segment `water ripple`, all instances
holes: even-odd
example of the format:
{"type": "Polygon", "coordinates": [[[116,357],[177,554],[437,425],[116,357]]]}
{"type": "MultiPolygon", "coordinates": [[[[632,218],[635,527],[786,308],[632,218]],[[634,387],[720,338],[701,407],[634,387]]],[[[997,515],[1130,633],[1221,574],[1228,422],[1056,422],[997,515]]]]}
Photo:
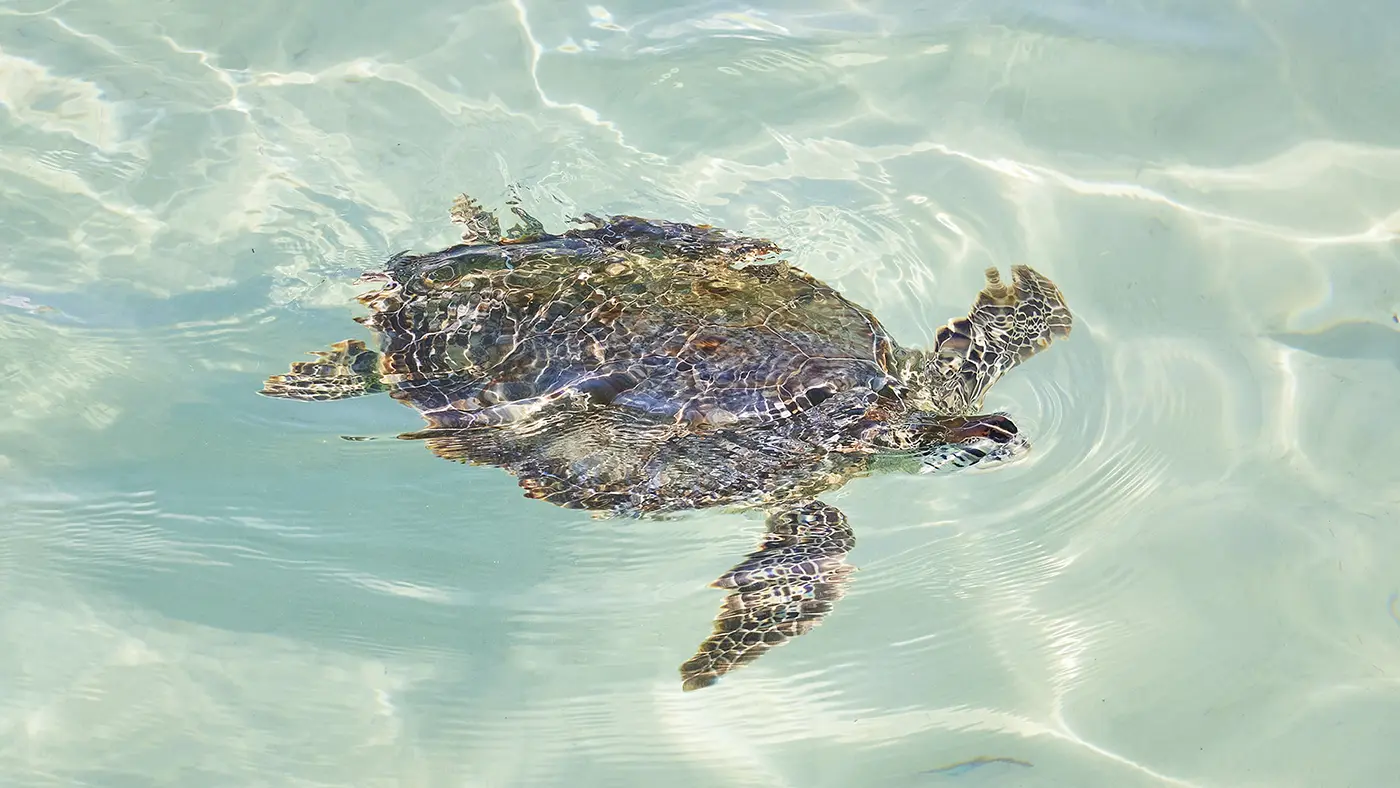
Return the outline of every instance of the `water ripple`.
{"type": "Polygon", "coordinates": [[[460,6],[250,6],[235,18],[174,7],[154,23],[118,5],[23,0],[0,7],[0,130],[0,342],[0,474],[8,519],[0,538],[0,683],[0,772],[61,784],[150,781],[387,785],[457,783],[925,784],[940,766],[999,756],[1036,765],[1017,776],[1066,784],[1178,785],[1286,782],[1326,764],[1335,783],[1384,784],[1393,699],[1396,564],[1392,330],[1397,301],[1400,155],[1388,142],[1392,88],[1373,78],[1393,63],[1372,8],[1351,15],[1190,2],[1165,9],[1083,0],[965,4],[911,12],[898,2],[596,4],[556,8],[530,0],[460,6]],[[678,693],[674,668],[704,633],[718,600],[706,584],[755,544],[762,521],[714,512],[659,522],[590,521],[525,500],[504,473],[443,463],[400,441],[343,442],[339,435],[394,435],[417,417],[384,397],[302,409],[256,398],[257,380],[308,350],[354,335],[354,277],[395,251],[452,242],[444,208],[463,189],[496,204],[513,191],[552,227],[585,210],[708,222],[773,237],[795,262],[873,309],[903,343],[924,345],[942,322],[965,312],[987,266],[1029,262],[1061,285],[1078,317],[1074,337],[1006,378],[989,398],[1031,436],[1032,454],[1010,467],[938,478],[891,476],[858,480],[838,495],[858,534],[854,590],[817,634],[705,693],[678,693]]]}

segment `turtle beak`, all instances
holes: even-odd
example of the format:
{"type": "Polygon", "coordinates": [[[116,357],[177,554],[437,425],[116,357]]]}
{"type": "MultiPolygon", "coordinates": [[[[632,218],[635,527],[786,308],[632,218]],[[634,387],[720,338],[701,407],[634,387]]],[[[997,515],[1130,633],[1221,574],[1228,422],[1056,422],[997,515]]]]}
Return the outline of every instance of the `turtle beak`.
{"type": "Polygon", "coordinates": [[[1029,450],[1029,444],[1013,422],[1005,414],[997,413],[941,421],[945,431],[940,441],[933,443],[922,453],[920,473],[930,473],[969,467],[974,465],[985,466],[1006,462],[1023,455],[1029,450]]]}

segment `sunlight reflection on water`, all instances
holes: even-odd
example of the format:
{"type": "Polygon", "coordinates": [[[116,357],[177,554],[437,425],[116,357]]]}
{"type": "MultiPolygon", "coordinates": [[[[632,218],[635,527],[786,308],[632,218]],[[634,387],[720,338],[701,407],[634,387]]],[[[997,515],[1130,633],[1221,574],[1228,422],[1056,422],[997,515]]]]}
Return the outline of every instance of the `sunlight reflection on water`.
{"type": "Polygon", "coordinates": [[[1216,4],[999,3],[914,8],[906,3],[620,4],[257,4],[236,15],[190,0],[149,21],[133,8],[72,0],[0,7],[0,241],[0,397],[1,586],[11,602],[0,616],[0,772],[14,785],[122,784],[545,785],[925,785],[937,781],[1137,785],[1385,784],[1396,768],[1397,562],[1394,392],[1400,381],[1400,150],[1395,125],[1393,10],[1359,1],[1348,15],[1303,2],[1262,11],[1216,4]],[[414,430],[417,416],[382,399],[287,410],[252,393],[302,351],[358,334],[354,277],[400,249],[430,250],[455,239],[445,208],[460,190],[499,203],[512,188],[551,227],[587,210],[710,223],[775,239],[792,261],[873,310],[902,342],[925,345],[945,319],[964,313],[986,266],[1028,262],[1056,280],[1076,313],[1075,336],[998,384],[987,407],[1008,410],[1031,436],[1032,454],[993,473],[861,479],[837,495],[858,536],[852,594],[821,628],[704,692],[680,694],[674,671],[719,600],[705,585],[756,541],[762,522],[712,511],[661,523],[597,522],[524,499],[505,473],[445,464],[410,444],[339,439],[414,430]]]}

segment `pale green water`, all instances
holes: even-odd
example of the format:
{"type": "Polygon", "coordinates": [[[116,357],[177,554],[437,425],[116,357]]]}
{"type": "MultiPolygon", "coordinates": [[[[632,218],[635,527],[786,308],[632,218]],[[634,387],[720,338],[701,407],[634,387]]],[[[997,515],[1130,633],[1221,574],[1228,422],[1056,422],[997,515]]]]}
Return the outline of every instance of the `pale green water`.
{"type": "Polygon", "coordinates": [[[0,593],[0,786],[1394,786],[1400,779],[1400,479],[1400,331],[1400,34],[1393,2],[901,2],[626,3],[592,7],[568,2],[218,4],[11,0],[0,7],[0,593]],[[445,207],[463,189],[498,204],[512,183],[551,227],[584,210],[710,222],[777,239],[795,262],[872,308],[899,338],[915,344],[969,305],[985,266],[1029,262],[1060,284],[1078,318],[1074,336],[1003,380],[987,404],[1011,412],[1036,446],[1027,460],[992,473],[862,479],[834,496],[857,528],[857,583],[824,625],[706,690],[682,694],[675,669],[705,634],[722,594],[704,586],[756,543],[760,520],[711,512],[663,523],[600,521],[523,498],[507,474],[444,463],[413,443],[345,443],[339,434],[391,435],[421,422],[386,397],[312,407],[256,397],[261,378],[329,341],[356,336],[353,278],[392,252],[451,243],[445,207]],[[935,773],[980,756],[1008,761],[935,773]]]}

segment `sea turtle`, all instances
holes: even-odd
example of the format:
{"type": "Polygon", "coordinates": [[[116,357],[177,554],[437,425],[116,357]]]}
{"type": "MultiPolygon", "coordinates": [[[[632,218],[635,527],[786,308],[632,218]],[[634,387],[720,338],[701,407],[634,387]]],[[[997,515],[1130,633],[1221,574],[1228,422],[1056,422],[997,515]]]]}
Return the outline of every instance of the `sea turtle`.
{"type": "Polygon", "coordinates": [[[441,458],[500,467],[516,475],[527,497],[607,515],[642,516],[719,506],[766,509],[768,530],[759,548],[712,584],[729,591],[709,637],[680,669],[684,690],[700,688],[817,624],[843,594],[851,568],[843,559],[855,542],[846,515],[818,497],[894,456],[905,470],[930,470],[1006,460],[1028,445],[1007,415],[978,413],[985,392],[1003,373],[1071,331],[1071,316],[1056,285],[1027,266],[1014,266],[1009,284],[992,267],[970,313],[939,328],[932,349],[900,348],[873,314],[777,256],[775,244],[712,227],[621,216],[576,218],[577,228],[555,235],[515,205],[522,222],[502,236],[497,217],[463,194],[451,209],[454,221],[465,226],[464,243],[427,255],[397,254],[363,280],[376,286],[358,299],[372,314],[356,319],[378,334],[378,350],[348,339],[266,381],[261,394],[298,400],[335,400],[383,391],[420,411],[428,428],[398,436],[420,441],[441,458]]]}

